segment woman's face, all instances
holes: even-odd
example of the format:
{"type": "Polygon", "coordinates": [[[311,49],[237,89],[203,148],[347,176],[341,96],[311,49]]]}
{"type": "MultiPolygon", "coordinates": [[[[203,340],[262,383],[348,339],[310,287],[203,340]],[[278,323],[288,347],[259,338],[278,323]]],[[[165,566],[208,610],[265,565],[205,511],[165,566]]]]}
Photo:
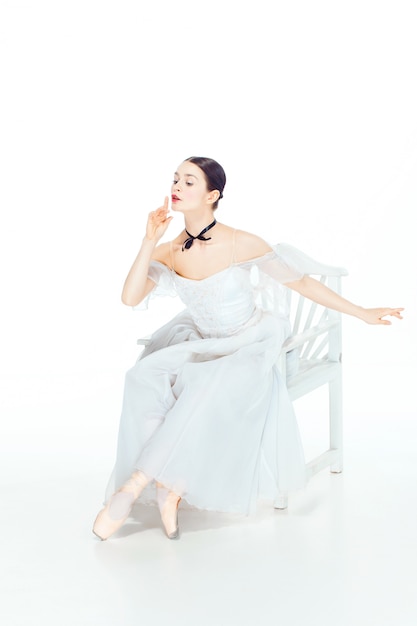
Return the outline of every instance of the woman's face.
{"type": "Polygon", "coordinates": [[[178,168],[175,173],[171,189],[172,209],[182,211],[189,211],[195,209],[200,209],[212,205],[216,192],[208,192],[207,185],[204,173],[196,164],[185,160],[178,168]]]}

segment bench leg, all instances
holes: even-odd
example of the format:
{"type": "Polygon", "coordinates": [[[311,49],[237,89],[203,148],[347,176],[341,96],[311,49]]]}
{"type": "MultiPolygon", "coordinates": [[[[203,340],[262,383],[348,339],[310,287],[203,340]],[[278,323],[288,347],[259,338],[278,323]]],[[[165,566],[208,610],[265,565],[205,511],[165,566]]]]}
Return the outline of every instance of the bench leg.
{"type": "Polygon", "coordinates": [[[330,470],[333,473],[341,473],[343,470],[343,430],[342,397],[342,377],[340,372],[338,377],[329,384],[329,417],[330,439],[330,450],[338,450],[338,459],[335,463],[331,465],[330,470]]]}
{"type": "Polygon", "coordinates": [[[274,504],[274,508],[276,509],[283,510],[287,508],[288,506],[288,495],[285,493],[281,493],[279,492],[276,497],[274,504]]]}

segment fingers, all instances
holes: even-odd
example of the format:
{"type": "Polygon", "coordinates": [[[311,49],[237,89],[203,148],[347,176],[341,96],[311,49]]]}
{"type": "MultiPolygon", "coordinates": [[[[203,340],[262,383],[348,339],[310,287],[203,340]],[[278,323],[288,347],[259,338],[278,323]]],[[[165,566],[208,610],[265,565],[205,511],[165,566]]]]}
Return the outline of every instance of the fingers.
{"type": "Polygon", "coordinates": [[[385,325],[391,325],[392,323],[391,321],[384,319],[387,315],[388,316],[394,317],[398,319],[403,319],[403,317],[400,313],[405,309],[403,308],[396,308],[394,309],[388,308],[384,309],[381,309],[378,316],[378,323],[385,325]]]}
{"type": "Polygon", "coordinates": [[[168,205],[169,197],[165,195],[164,203],[162,206],[148,214],[148,219],[146,228],[147,238],[153,240],[158,241],[163,236],[167,229],[170,223],[174,216],[168,216],[168,212],[169,208],[168,205]]]}
{"type": "Polygon", "coordinates": [[[157,212],[162,211],[167,212],[169,207],[168,206],[169,199],[168,196],[165,196],[164,202],[162,206],[155,211],[157,212]]]}
{"type": "Polygon", "coordinates": [[[165,197],[163,205],[153,212],[154,215],[161,218],[165,218],[167,213],[168,213],[169,208],[168,204],[169,200],[167,195],[165,197]]]}
{"type": "Polygon", "coordinates": [[[155,218],[159,221],[164,221],[167,217],[167,215],[169,208],[168,204],[169,200],[168,196],[166,196],[163,205],[154,211],[150,212],[149,216],[151,219],[155,219],[155,218]]]}
{"type": "Polygon", "coordinates": [[[384,308],[380,308],[368,309],[366,311],[365,321],[370,324],[385,325],[391,325],[392,323],[390,320],[384,319],[388,316],[393,317],[397,319],[403,319],[401,312],[405,309],[400,307],[396,308],[384,308]]]}
{"type": "Polygon", "coordinates": [[[403,308],[397,308],[393,309],[386,309],[382,315],[383,318],[385,315],[389,315],[395,317],[399,319],[403,319],[403,317],[401,314],[401,312],[405,309],[403,308]]]}

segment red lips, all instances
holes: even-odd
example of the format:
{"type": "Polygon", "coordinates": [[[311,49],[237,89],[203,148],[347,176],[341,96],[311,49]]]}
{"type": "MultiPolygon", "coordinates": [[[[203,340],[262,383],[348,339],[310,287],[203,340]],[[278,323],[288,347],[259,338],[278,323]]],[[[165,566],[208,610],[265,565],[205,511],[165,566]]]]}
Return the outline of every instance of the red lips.
{"type": "Polygon", "coordinates": [[[172,198],[172,202],[175,202],[180,200],[180,198],[174,194],[170,197],[172,198]]]}

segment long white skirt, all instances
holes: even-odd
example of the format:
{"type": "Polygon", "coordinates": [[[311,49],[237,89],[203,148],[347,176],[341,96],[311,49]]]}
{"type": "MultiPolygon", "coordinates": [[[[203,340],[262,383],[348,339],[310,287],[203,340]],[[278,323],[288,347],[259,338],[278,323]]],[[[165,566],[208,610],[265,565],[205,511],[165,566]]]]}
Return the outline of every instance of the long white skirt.
{"type": "MultiPolygon", "coordinates": [[[[106,491],[106,499],[123,484],[135,469],[141,470],[149,477],[161,483],[179,495],[192,506],[202,509],[249,514],[253,510],[259,497],[274,500],[278,491],[285,493],[305,486],[305,462],[294,411],[285,385],[275,365],[282,344],[289,332],[289,321],[263,313],[257,322],[232,336],[220,338],[202,338],[187,312],[182,312],[154,334],[151,341],[134,366],[127,372],[119,433],[116,463],[106,491]]],[[[148,488],[141,497],[143,501],[150,502],[148,488]]]]}

